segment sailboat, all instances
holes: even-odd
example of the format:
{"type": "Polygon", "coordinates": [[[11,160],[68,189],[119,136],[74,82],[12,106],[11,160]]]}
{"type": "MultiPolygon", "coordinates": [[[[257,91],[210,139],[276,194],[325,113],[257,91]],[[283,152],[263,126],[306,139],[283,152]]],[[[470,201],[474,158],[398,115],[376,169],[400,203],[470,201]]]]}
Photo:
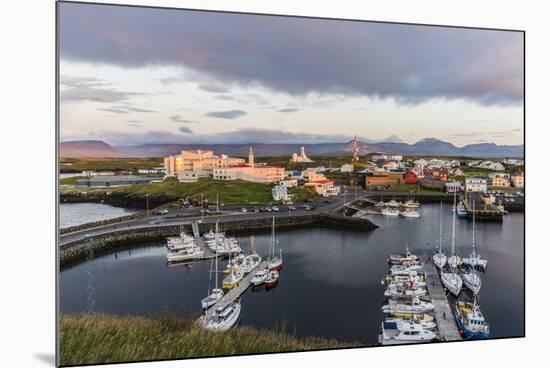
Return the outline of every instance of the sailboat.
{"type": "MultiPolygon", "coordinates": [[[[458,264],[450,261],[455,257],[455,233],[456,211],[453,211],[452,228],[451,253],[451,255],[448,259],[449,271],[441,271],[441,279],[444,286],[456,297],[461,293],[463,283],[462,279],[456,270],[458,264]]],[[[456,192],[454,195],[454,205],[456,205],[456,192]]]]}
{"type": "Polygon", "coordinates": [[[237,301],[227,304],[224,306],[218,307],[208,320],[203,320],[203,325],[205,329],[212,331],[226,331],[237,323],[241,310],[241,303],[239,299],[237,301]]]}
{"type": "MultiPolygon", "coordinates": [[[[223,289],[218,288],[218,256],[216,253],[215,260],[215,286],[212,290],[207,296],[206,298],[202,299],[201,303],[203,309],[206,309],[217,303],[224,295],[223,289]]],[[[211,269],[210,277],[211,279],[212,270],[212,266],[211,269]]],[[[209,280],[209,287],[210,285],[210,279],[209,280]]],[[[217,238],[217,232],[216,235],[217,238]]]]}
{"type": "MultiPolygon", "coordinates": [[[[482,259],[480,254],[479,254],[475,252],[475,248],[474,246],[472,254],[470,254],[470,256],[463,258],[461,261],[462,264],[470,266],[475,269],[479,268],[483,271],[485,271],[487,264],[488,263],[486,259],[482,259]]],[[[475,218],[475,214],[474,212],[474,216],[475,218]]]]}
{"type": "MultiPolygon", "coordinates": [[[[462,278],[464,282],[468,289],[472,291],[475,296],[479,293],[482,283],[482,279],[476,271],[475,267],[472,266],[466,271],[462,273],[462,278]]],[[[475,248],[475,211],[473,211],[472,240],[472,256],[475,260],[476,253],[475,248]]],[[[475,207],[475,201],[474,203],[474,209],[475,207]]]]}
{"type": "Polygon", "coordinates": [[[268,269],[271,271],[277,271],[281,269],[283,266],[282,251],[280,248],[280,253],[279,257],[275,257],[275,245],[276,241],[275,236],[275,218],[273,215],[272,229],[270,253],[269,252],[268,269]]]}
{"type": "Polygon", "coordinates": [[[442,252],[442,202],[440,202],[440,221],[439,242],[439,251],[432,256],[433,262],[440,270],[445,266],[447,262],[447,258],[445,254],[443,253],[442,252]]]}

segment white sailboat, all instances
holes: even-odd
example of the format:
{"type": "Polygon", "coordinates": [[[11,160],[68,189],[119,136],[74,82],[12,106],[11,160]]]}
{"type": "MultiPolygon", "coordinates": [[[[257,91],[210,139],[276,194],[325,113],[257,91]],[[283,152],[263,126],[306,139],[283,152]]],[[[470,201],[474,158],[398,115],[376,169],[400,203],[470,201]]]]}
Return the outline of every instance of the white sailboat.
{"type": "MultiPolygon", "coordinates": [[[[218,287],[218,256],[216,253],[215,258],[215,286],[209,294],[201,302],[203,309],[207,309],[219,301],[224,295],[224,293],[222,289],[218,287]]],[[[217,231],[215,235],[217,239],[217,231]]],[[[209,281],[209,287],[210,285],[210,279],[209,281]]],[[[210,275],[211,278],[212,271],[210,275]]]]}
{"type": "Polygon", "coordinates": [[[240,300],[235,301],[235,302],[216,308],[215,312],[211,315],[209,319],[205,321],[203,319],[203,325],[205,329],[218,332],[225,331],[234,326],[237,322],[239,318],[241,310],[241,304],[240,300]]]}
{"type": "Polygon", "coordinates": [[[400,215],[407,218],[418,218],[420,217],[420,213],[417,209],[411,208],[406,208],[398,213],[400,215]]]}
{"type": "Polygon", "coordinates": [[[268,266],[267,266],[270,271],[277,271],[279,270],[283,267],[282,250],[281,248],[279,257],[275,257],[275,243],[277,242],[275,236],[275,217],[273,216],[271,241],[269,257],[268,262],[268,266]]]}
{"type": "Polygon", "coordinates": [[[442,252],[442,202],[440,202],[440,221],[439,242],[439,251],[432,256],[433,261],[436,266],[441,270],[445,265],[447,263],[447,259],[446,255],[442,252]]]}
{"type": "MultiPolygon", "coordinates": [[[[458,264],[455,264],[450,261],[455,254],[455,233],[456,211],[453,211],[452,226],[451,253],[451,257],[448,258],[448,262],[450,270],[448,271],[441,271],[441,279],[444,286],[456,297],[460,294],[463,284],[462,279],[457,272],[456,268],[458,264]]],[[[454,195],[454,205],[456,205],[456,192],[454,195]]]]}
{"type": "MultiPolygon", "coordinates": [[[[466,287],[472,291],[475,296],[479,293],[482,284],[482,280],[474,267],[470,267],[470,268],[462,273],[462,278],[466,287]]],[[[472,256],[475,260],[476,251],[475,242],[475,211],[473,211],[472,238],[472,256]]],[[[474,209],[475,207],[475,201],[474,203],[474,209]]]]}
{"type": "Polygon", "coordinates": [[[381,210],[381,214],[385,216],[399,216],[399,212],[397,208],[386,207],[381,210]]]}

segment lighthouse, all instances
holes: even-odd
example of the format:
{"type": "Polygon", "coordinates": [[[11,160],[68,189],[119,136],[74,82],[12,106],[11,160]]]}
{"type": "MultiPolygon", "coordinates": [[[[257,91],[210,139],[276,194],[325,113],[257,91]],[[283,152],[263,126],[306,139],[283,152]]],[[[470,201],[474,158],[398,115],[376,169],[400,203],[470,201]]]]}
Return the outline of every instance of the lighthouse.
{"type": "Polygon", "coordinates": [[[252,147],[249,148],[248,162],[249,166],[254,167],[254,156],[252,147]]]}

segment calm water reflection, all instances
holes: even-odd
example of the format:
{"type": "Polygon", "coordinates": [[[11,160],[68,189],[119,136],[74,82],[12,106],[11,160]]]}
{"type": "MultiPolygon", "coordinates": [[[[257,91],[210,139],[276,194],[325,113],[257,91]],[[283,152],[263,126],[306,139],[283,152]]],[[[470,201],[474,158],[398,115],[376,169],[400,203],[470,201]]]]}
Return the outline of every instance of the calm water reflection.
{"type": "Polygon", "coordinates": [[[62,203],[60,206],[60,229],[92,222],[114,218],[129,215],[137,212],[137,210],[130,209],[111,206],[111,205],[96,203],[62,203]]]}
{"type": "MultiPolygon", "coordinates": [[[[431,253],[439,240],[439,205],[424,205],[421,219],[373,217],[373,221],[382,227],[370,233],[360,233],[318,228],[278,232],[278,237],[285,264],[278,287],[268,291],[262,288],[249,290],[244,294],[241,324],[269,328],[286,320],[287,328],[301,336],[313,335],[372,343],[376,343],[380,322],[383,316],[380,311],[384,289],[380,281],[387,271],[386,257],[389,253],[402,251],[406,241],[417,253],[431,253]]],[[[199,262],[189,266],[167,266],[165,262],[165,248],[160,244],[144,244],[138,248],[124,250],[97,258],[91,266],[95,275],[95,292],[97,309],[102,312],[120,314],[154,314],[165,308],[177,313],[187,313],[200,310],[200,301],[207,293],[210,261],[199,262]]],[[[488,270],[484,275],[480,301],[495,337],[523,335],[523,214],[512,214],[505,217],[503,223],[477,223],[478,250],[489,260],[488,270]]],[[[86,303],[85,286],[87,264],[81,264],[60,273],[61,311],[67,313],[85,310],[86,303]]],[[[464,254],[469,254],[471,243],[471,223],[465,220],[457,220],[457,248],[464,254]]],[[[242,247],[248,249],[253,238],[259,254],[267,254],[269,234],[240,237],[242,247]]],[[[449,249],[451,215],[450,206],[444,206],[444,247],[449,249]]]]}

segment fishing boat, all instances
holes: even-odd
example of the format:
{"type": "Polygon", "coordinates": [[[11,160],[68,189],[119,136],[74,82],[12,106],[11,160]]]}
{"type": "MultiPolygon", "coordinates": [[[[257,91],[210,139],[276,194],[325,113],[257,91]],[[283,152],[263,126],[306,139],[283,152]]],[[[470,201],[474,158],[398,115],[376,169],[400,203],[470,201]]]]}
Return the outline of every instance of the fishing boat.
{"type": "Polygon", "coordinates": [[[214,271],[215,275],[215,286],[210,293],[210,283],[212,275],[212,263],[211,265],[209,281],[208,289],[209,287],[209,292],[206,298],[202,299],[201,304],[203,309],[206,309],[217,303],[224,295],[223,290],[218,287],[218,257],[216,254],[215,259],[215,267],[214,271]]]}
{"type": "Polygon", "coordinates": [[[265,269],[257,271],[251,281],[251,283],[255,286],[257,286],[263,284],[269,275],[270,271],[268,269],[265,269]]]}
{"type": "Polygon", "coordinates": [[[239,318],[241,310],[241,304],[240,299],[224,306],[218,307],[208,320],[203,321],[203,325],[205,329],[218,332],[225,331],[229,329],[234,326],[237,322],[239,318]]]}
{"type": "Polygon", "coordinates": [[[222,283],[223,290],[224,289],[231,289],[238,285],[239,282],[243,279],[244,275],[242,271],[239,267],[232,267],[229,273],[224,279],[222,283]]]}
{"type": "Polygon", "coordinates": [[[400,265],[395,265],[391,266],[390,271],[390,275],[395,276],[400,276],[407,275],[416,274],[423,271],[423,265],[421,264],[410,265],[408,266],[402,264],[400,265]]]}
{"type": "Polygon", "coordinates": [[[279,275],[278,271],[274,270],[270,270],[268,275],[264,282],[264,283],[267,287],[271,287],[277,284],[278,283],[279,275]]]}
{"type": "Polygon", "coordinates": [[[447,262],[447,258],[446,256],[442,251],[442,202],[440,202],[440,216],[439,243],[439,248],[438,252],[433,255],[432,258],[433,262],[441,271],[447,262]]]}
{"type": "MultiPolygon", "coordinates": [[[[452,261],[456,259],[455,250],[455,239],[456,231],[455,227],[456,219],[456,211],[453,211],[452,227],[451,250],[451,256],[447,260],[449,271],[441,271],[441,280],[444,286],[456,297],[460,294],[463,284],[462,279],[457,272],[457,268],[458,264],[452,261]]],[[[456,193],[454,193],[454,203],[456,206],[456,193]]]]}
{"type": "Polygon", "coordinates": [[[414,297],[408,302],[404,301],[400,301],[389,299],[387,304],[382,307],[382,311],[385,313],[402,313],[419,314],[431,312],[434,308],[433,304],[429,302],[421,301],[418,297],[414,297]]]}
{"type": "Polygon", "coordinates": [[[406,285],[408,286],[389,285],[387,290],[385,291],[384,295],[388,297],[403,298],[409,298],[425,296],[427,293],[426,289],[422,287],[410,286],[406,285]]]}
{"type": "Polygon", "coordinates": [[[399,216],[399,212],[396,208],[386,207],[381,210],[381,214],[385,216],[399,216]]]}
{"type": "Polygon", "coordinates": [[[382,324],[382,332],[380,338],[380,343],[383,345],[390,345],[405,344],[429,342],[437,338],[434,332],[419,325],[412,323],[399,324],[394,321],[384,321],[382,324]]]}
{"type": "Polygon", "coordinates": [[[385,206],[389,207],[398,208],[400,205],[400,203],[392,199],[392,200],[389,201],[385,203],[385,206]]]}
{"type": "Polygon", "coordinates": [[[283,266],[282,251],[280,248],[279,257],[275,257],[275,245],[277,242],[275,236],[275,218],[273,215],[272,228],[272,232],[270,242],[270,250],[268,260],[268,264],[267,268],[271,271],[276,271],[280,270],[283,266]]]}
{"type": "Polygon", "coordinates": [[[490,337],[490,325],[487,323],[475,298],[473,303],[458,301],[454,310],[454,317],[460,333],[465,338],[471,340],[486,339],[490,337]]]}
{"type": "Polygon", "coordinates": [[[420,213],[418,210],[411,208],[406,208],[406,209],[399,212],[399,216],[400,215],[407,218],[418,218],[420,217],[420,213]]]}
{"type": "Polygon", "coordinates": [[[431,330],[436,328],[436,324],[433,320],[426,320],[411,318],[408,319],[396,317],[392,317],[384,319],[387,322],[393,322],[397,323],[398,327],[398,328],[402,329],[406,328],[408,324],[414,324],[419,326],[423,328],[423,329],[427,329],[431,330]]]}
{"type": "Polygon", "coordinates": [[[386,204],[382,201],[380,201],[374,204],[376,205],[373,206],[377,207],[382,208],[386,206],[386,204]]]}
{"type": "Polygon", "coordinates": [[[420,262],[420,258],[416,255],[410,253],[408,245],[408,243],[406,243],[405,252],[405,254],[390,254],[389,259],[388,257],[388,262],[393,265],[397,265],[401,264],[405,265],[409,264],[412,265],[417,263],[420,262]]]}
{"type": "Polygon", "coordinates": [[[171,263],[172,262],[179,262],[198,259],[202,258],[205,252],[198,247],[190,247],[192,248],[187,248],[175,251],[168,252],[167,257],[167,261],[171,263]]]}
{"type": "Polygon", "coordinates": [[[254,253],[247,255],[244,259],[243,263],[241,264],[241,268],[244,273],[247,274],[251,272],[259,266],[261,262],[262,258],[258,254],[254,252],[254,253]]]}
{"type": "MultiPolygon", "coordinates": [[[[474,295],[478,294],[482,285],[482,280],[474,267],[469,267],[462,273],[462,277],[463,281],[467,288],[471,290],[474,295]]],[[[474,211],[472,221],[472,255],[475,259],[476,252],[475,237],[475,213],[474,211]]]]}

